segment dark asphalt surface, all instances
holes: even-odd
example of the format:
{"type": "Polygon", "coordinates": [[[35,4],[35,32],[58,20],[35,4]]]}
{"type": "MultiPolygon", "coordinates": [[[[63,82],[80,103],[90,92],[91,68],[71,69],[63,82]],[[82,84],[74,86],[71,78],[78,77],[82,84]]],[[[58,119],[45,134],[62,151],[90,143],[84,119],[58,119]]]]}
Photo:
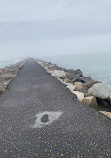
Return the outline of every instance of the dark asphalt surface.
{"type": "Polygon", "coordinates": [[[49,75],[42,67],[32,60],[28,60],[23,67],[16,78],[10,83],[9,90],[0,96],[0,158],[111,158],[111,120],[96,111],[90,107],[82,104],[78,102],[74,95],[61,83],[54,78],[49,75]],[[62,115],[50,125],[47,125],[41,128],[32,128],[36,120],[36,114],[46,111],[61,111],[62,115]]]}

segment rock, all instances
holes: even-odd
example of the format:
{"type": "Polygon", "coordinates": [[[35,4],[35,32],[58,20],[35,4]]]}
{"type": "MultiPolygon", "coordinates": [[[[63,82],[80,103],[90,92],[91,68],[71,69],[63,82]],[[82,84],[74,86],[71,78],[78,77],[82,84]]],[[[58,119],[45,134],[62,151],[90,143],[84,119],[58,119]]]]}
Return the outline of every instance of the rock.
{"type": "Polygon", "coordinates": [[[12,74],[5,74],[1,76],[6,80],[12,79],[16,76],[12,74]]]}
{"type": "Polygon", "coordinates": [[[83,74],[81,70],[79,69],[78,69],[74,71],[75,75],[81,77],[83,76],[83,74]]]}
{"type": "Polygon", "coordinates": [[[63,79],[67,77],[66,73],[62,70],[55,70],[52,72],[52,76],[59,78],[57,77],[62,78],[63,78],[63,79]]]}
{"type": "Polygon", "coordinates": [[[94,84],[101,83],[100,81],[92,81],[86,84],[88,88],[91,88],[94,84]]]}
{"type": "Polygon", "coordinates": [[[84,97],[82,101],[82,103],[88,105],[92,107],[97,108],[98,106],[96,99],[94,96],[89,96],[91,97],[84,97]]]}
{"type": "Polygon", "coordinates": [[[105,100],[107,99],[110,100],[111,94],[111,85],[106,83],[99,83],[95,84],[88,90],[88,94],[90,94],[98,98],[105,100]]]}
{"type": "Polygon", "coordinates": [[[109,96],[109,101],[111,105],[111,96],[109,96]]]}
{"type": "Polygon", "coordinates": [[[77,98],[81,103],[84,98],[84,94],[80,92],[76,91],[73,91],[73,92],[77,97],[77,98]]]}
{"type": "Polygon", "coordinates": [[[70,83],[71,81],[67,78],[65,78],[64,81],[66,83],[70,83]]]}
{"type": "Polygon", "coordinates": [[[9,67],[6,67],[2,68],[3,73],[8,74],[6,73],[10,74],[11,72],[9,67]]]}
{"type": "Polygon", "coordinates": [[[0,89],[0,96],[3,92],[4,91],[0,89]]]}
{"type": "Polygon", "coordinates": [[[98,111],[105,115],[111,119],[111,112],[103,111],[98,111]]]}
{"type": "Polygon", "coordinates": [[[0,69],[0,76],[4,74],[3,69],[0,69]]]}
{"type": "Polygon", "coordinates": [[[44,114],[41,119],[42,122],[45,123],[49,121],[49,117],[48,114],[44,114]]]}
{"type": "Polygon", "coordinates": [[[75,82],[74,87],[74,91],[79,91],[80,92],[87,93],[88,91],[88,89],[86,85],[80,82],[75,82]]]}
{"type": "Polygon", "coordinates": [[[0,76],[0,82],[6,81],[4,80],[6,79],[2,76],[0,76]]]}
{"type": "Polygon", "coordinates": [[[0,91],[1,94],[5,91],[4,84],[6,82],[1,82],[0,85],[0,90],[1,92],[0,91]]]}
{"type": "Polygon", "coordinates": [[[59,70],[58,66],[55,64],[51,64],[53,65],[50,65],[46,68],[50,71],[59,70]]]}
{"type": "Polygon", "coordinates": [[[81,77],[77,80],[80,82],[88,84],[94,81],[91,77],[81,77]]]}
{"type": "Polygon", "coordinates": [[[76,76],[74,72],[68,72],[67,75],[69,79],[72,83],[76,82],[79,78],[80,77],[76,76]]]}
{"type": "Polygon", "coordinates": [[[79,89],[79,87],[82,88],[86,88],[84,89],[88,90],[88,87],[83,83],[79,82],[75,82],[74,85],[76,85],[79,89]]]}
{"type": "Polygon", "coordinates": [[[74,85],[68,85],[70,86],[65,86],[72,92],[73,92],[75,87],[74,85]]]}
{"type": "Polygon", "coordinates": [[[9,84],[9,81],[6,81],[3,85],[3,86],[6,90],[9,84]]]}
{"type": "Polygon", "coordinates": [[[17,74],[19,72],[19,68],[14,67],[11,72],[14,74],[17,74]]]}
{"type": "Polygon", "coordinates": [[[88,97],[92,96],[92,94],[84,93],[84,97],[88,97]]]}

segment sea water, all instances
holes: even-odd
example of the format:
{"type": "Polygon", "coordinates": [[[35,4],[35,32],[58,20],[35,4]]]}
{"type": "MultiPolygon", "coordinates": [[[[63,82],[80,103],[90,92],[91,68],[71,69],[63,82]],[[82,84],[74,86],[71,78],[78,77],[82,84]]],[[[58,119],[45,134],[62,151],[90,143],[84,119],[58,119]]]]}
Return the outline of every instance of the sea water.
{"type": "Polygon", "coordinates": [[[1,58],[0,61],[0,68],[2,68],[6,66],[8,66],[12,64],[16,64],[14,63],[21,61],[19,60],[23,60],[19,58],[20,59],[16,58],[10,59],[5,59],[1,58]]]}
{"type": "Polygon", "coordinates": [[[82,70],[83,74],[88,77],[89,76],[96,80],[103,81],[101,82],[106,82],[111,84],[111,53],[100,53],[96,54],[92,53],[93,54],[89,53],[89,54],[70,55],[53,56],[49,57],[44,57],[43,59],[47,61],[52,61],[50,62],[55,63],[60,66],[63,67],[70,69],[78,69],[78,68],[82,70]]]}

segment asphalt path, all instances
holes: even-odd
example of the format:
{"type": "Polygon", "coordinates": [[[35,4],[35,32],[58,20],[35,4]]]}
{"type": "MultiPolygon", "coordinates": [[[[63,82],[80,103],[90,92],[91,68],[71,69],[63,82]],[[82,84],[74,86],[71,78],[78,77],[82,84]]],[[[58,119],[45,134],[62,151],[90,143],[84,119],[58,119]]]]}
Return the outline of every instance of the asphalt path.
{"type": "Polygon", "coordinates": [[[10,83],[9,88],[4,94],[0,96],[0,158],[111,158],[111,120],[106,117],[87,105],[84,105],[77,101],[76,97],[59,81],[46,72],[42,67],[33,60],[26,60],[26,62],[15,79],[10,83]]]}

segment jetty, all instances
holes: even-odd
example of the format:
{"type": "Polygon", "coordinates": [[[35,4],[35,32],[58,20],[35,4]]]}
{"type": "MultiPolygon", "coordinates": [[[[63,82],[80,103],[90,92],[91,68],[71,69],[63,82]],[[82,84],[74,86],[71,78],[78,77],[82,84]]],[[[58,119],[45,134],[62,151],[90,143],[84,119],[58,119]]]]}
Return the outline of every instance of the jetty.
{"type": "Polygon", "coordinates": [[[70,92],[65,85],[53,77],[42,67],[38,63],[32,59],[28,59],[20,70],[18,74],[10,83],[7,91],[0,96],[0,158],[111,158],[111,120],[91,107],[81,103],[77,100],[75,95],[70,92]]]}

